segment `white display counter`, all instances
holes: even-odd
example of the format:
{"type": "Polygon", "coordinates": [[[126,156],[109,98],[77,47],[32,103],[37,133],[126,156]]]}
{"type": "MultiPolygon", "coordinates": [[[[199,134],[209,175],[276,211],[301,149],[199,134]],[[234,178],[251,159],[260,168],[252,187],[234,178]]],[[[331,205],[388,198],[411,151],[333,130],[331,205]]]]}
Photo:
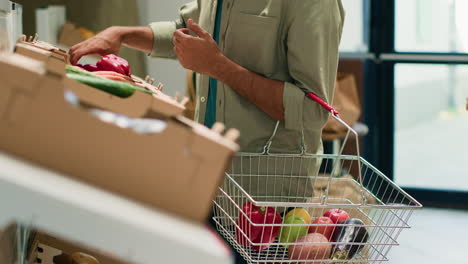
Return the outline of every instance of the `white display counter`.
{"type": "Polygon", "coordinates": [[[0,152],[0,230],[12,221],[18,221],[69,240],[80,243],[96,249],[105,251],[132,263],[187,263],[222,264],[234,263],[231,253],[227,246],[211,231],[205,226],[190,222],[141,205],[88,185],[76,181],[53,172],[25,162],[0,152]]]}

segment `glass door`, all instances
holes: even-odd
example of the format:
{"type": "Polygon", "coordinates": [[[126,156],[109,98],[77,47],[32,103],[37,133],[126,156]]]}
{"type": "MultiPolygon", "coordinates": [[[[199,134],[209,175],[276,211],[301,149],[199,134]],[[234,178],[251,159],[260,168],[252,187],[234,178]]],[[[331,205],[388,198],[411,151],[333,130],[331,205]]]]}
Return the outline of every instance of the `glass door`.
{"type": "Polygon", "coordinates": [[[373,29],[371,50],[375,51],[378,63],[373,76],[367,77],[375,87],[367,101],[374,100],[370,109],[376,113],[370,115],[370,122],[374,124],[375,131],[371,136],[370,158],[376,160],[377,166],[417,199],[427,205],[440,205],[452,207],[468,207],[468,113],[466,107],[468,95],[468,31],[466,27],[468,19],[464,11],[468,9],[468,0],[397,0],[393,1],[372,1],[373,29]]]}

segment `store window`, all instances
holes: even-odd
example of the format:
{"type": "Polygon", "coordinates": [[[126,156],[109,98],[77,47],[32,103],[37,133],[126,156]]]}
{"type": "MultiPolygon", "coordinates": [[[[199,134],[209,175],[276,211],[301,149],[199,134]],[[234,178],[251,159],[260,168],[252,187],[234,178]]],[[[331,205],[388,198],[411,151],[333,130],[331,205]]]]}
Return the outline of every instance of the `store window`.
{"type": "Polygon", "coordinates": [[[341,43],[340,48],[340,52],[353,52],[364,53],[368,51],[368,29],[368,4],[369,0],[342,0],[343,6],[345,10],[345,20],[341,43]]]}
{"type": "Polygon", "coordinates": [[[397,52],[430,52],[453,53],[464,53],[468,52],[468,30],[465,29],[468,24],[468,16],[465,14],[468,9],[468,0],[396,0],[395,5],[396,12],[395,17],[395,39],[396,37],[395,48],[397,52]]]}
{"type": "Polygon", "coordinates": [[[468,65],[430,64],[406,64],[402,63],[395,66],[395,154],[394,175],[396,183],[402,186],[414,188],[458,190],[464,191],[468,189],[468,181],[466,168],[467,156],[463,154],[468,148],[467,132],[468,128],[468,113],[465,108],[468,95],[468,65]]]}

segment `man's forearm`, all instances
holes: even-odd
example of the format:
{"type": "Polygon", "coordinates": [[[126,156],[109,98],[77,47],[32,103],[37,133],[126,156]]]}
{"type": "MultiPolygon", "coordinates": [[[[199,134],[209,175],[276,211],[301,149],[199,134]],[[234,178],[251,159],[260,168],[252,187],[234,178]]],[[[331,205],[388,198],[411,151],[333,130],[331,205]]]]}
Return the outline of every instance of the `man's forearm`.
{"type": "Polygon", "coordinates": [[[210,34],[189,18],[187,25],[198,37],[190,36],[188,29],[180,29],[175,32],[173,38],[174,52],[182,66],[186,68],[199,73],[208,75],[228,85],[238,93],[274,119],[280,121],[284,120],[284,109],[283,98],[284,82],[269,79],[250,71],[227,58],[221,51],[210,34]]]}
{"type": "Polygon", "coordinates": [[[266,78],[243,67],[223,56],[223,58],[219,60],[219,65],[216,65],[212,73],[212,77],[224,83],[233,89],[238,93],[276,120],[284,121],[284,109],[283,98],[284,82],[266,78]]]}
{"type": "Polygon", "coordinates": [[[121,37],[122,44],[130,48],[135,49],[142,51],[146,53],[151,53],[153,49],[153,45],[154,39],[153,32],[150,27],[112,27],[112,30],[116,30],[121,37]]]}
{"type": "Polygon", "coordinates": [[[71,47],[69,51],[70,57],[70,62],[73,64],[77,64],[82,57],[87,55],[96,54],[103,56],[110,54],[118,54],[122,45],[148,53],[151,53],[153,48],[153,31],[148,27],[124,27],[115,26],[106,29],[99,33],[95,36],[71,47]]]}

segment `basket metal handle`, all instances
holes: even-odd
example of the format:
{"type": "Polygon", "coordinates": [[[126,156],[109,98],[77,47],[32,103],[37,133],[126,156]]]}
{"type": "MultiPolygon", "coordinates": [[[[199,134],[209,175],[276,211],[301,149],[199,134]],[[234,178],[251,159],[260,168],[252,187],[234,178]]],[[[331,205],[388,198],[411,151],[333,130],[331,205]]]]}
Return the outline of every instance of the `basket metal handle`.
{"type": "MultiPolygon", "coordinates": [[[[312,92],[306,92],[306,97],[316,102],[332,115],[332,117],[348,129],[345,137],[341,146],[338,156],[341,156],[348,141],[350,133],[353,133],[355,139],[356,145],[356,152],[358,167],[358,180],[360,184],[361,188],[362,201],[365,206],[367,203],[367,199],[365,194],[364,187],[362,179],[361,164],[361,160],[359,142],[359,136],[357,132],[350,126],[339,117],[339,112],[326,102],[318,96],[312,92]]],[[[322,203],[326,203],[328,199],[329,190],[331,185],[331,177],[333,177],[337,169],[336,169],[341,159],[337,159],[332,170],[331,176],[329,181],[328,182],[327,187],[322,200],[322,203]]]]}

